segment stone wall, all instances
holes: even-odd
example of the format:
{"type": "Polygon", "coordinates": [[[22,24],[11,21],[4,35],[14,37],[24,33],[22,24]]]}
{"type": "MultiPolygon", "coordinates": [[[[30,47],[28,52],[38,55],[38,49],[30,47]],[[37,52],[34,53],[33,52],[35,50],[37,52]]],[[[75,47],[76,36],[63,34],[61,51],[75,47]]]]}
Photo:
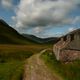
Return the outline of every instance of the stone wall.
{"type": "Polygon", "coordinates": [[[80,44],[79,43],[80,37],[79,33],[75,32],[77,33],[71,34],[69,34],[60,38],[62,39],[56,43],[53,47],[53,51],[55,55],[57,60],[64,61],[72,61],[78,59],[80,59],[80,50],[79,52],[80,48],[80,44]],[[66,51],[66,49],[67,49],[67,50],[66,51]],[[71,50],[72,49],[74,50],[71,50]],[[75,49],[76,49],[76,50],[75,51],[75,49]]]}
{"type": "Polygon", "coordinates": [[[64,38],[60,38],[62,39],[53,46],[53,51],[55,55],[57,60],[59,60],[60,53],[62,49],[63,49],[70,43],[71,37],[69,35],[65,38],[67,39],[65,41],[64,38]]]}
{"type": "Polygon", "coordinates": [[[62,61],[66,61],[64,62],[71,61],[75,60],[80,59],[80,51],[72,50],[62,50],[59,55],[59,60],[62,61]]]}

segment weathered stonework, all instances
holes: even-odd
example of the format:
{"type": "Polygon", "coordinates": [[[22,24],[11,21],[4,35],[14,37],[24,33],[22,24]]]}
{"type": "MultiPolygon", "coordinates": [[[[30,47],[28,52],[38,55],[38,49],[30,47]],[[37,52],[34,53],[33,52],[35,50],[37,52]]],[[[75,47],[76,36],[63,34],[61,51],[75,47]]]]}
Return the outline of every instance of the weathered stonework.
{"type": "Polygon", "coordinates": [[[80,30],[76,30],[66,35],[61,37],[61,40],[56,43],[53,47],[53,51],[55,55],[57,60],[64,61],[72,61],[78,59],[80,59],[80,41],[79,43],[80,39],[80,30]]]}
{"type": "Polygon", "coordinates": [[[62,50],[59,56],[59,59],[62,61],[66,61],[64,62],[71,61],[75,60],[80,59],[80,51],[70,50],[62,50]]]}

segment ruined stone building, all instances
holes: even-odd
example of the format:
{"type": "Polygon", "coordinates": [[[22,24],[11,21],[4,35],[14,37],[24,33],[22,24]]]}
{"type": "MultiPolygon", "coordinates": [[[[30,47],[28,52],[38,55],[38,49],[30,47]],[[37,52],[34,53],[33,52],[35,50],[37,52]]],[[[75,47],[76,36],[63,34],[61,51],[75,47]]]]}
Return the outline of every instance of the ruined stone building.
{"type": "Polygon", "coordinates": [[[75,30],[66,35],[61,37],[60,40],[61,41],[58,41],[55,45],[54,43],[53,50],[53,51],[55,55],[57,60],[64,61],[72,61],[78,59],[80,59],[80,29],[76,29],[78,30],[75,30]]]}

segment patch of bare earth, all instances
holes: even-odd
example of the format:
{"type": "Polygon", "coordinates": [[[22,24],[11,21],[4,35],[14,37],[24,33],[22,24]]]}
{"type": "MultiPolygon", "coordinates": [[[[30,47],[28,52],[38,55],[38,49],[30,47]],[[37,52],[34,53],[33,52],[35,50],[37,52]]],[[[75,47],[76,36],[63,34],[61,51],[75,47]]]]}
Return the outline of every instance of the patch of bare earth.
{"type": "Polygon", "coordinates": [[[28,59],[26,64],[25,67],[25,72],[23,78],[23,80],[62,80],[60,78],[52,74],[45,64],[44,63],[39,57],[42,53],[46,51],[47,50],[44,50],[42,51],[38,54],[34,55],[30,58],[28,59]]]}

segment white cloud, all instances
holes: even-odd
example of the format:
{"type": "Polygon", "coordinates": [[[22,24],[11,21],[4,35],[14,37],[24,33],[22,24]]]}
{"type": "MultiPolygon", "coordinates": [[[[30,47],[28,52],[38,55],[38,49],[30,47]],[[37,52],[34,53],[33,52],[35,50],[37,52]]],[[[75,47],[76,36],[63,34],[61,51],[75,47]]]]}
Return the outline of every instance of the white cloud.
{"type": "Polygon", "coordinates": [[[10,17],[13,18],[11,19],[15,21],[15,16],[10,17]]]}
{"type": "Polygon", "coordinates": [[[75,24],[80,23],[80,16],[76,16],[74,17],[70,18],[72,17],[68,18],[67,17],[64,21],[63,19],[63,23],[64,23],[68,24],[66,23],[74,25],[75,24]]]}
{"type": "Polygon", "coordinates": [[[73,19],[72,24],[80,23],[80,16],[77,16],[73,19]]]}
{"type": "Polygon", "coordinates": [[[74,31],[76,28],[72,27],[71,26],[68,30],[68,32],[74,31]]]}
{"type": "Polygon", "coordinates": [[[13,0],[1,0],[1,3],[3,7],[8,9],[12,7],[13,6],[12,1],[13,0]]]}
{"type": "Polygon", "coordinates": [[[36,26],[33,30],[34,33],[37,34],[38,34],[44,30],[39,26],[37,28],[36,26]]]}
{"type": "Polygon", "coordinates": [[[63,20],[63,23],[68,24],[72,24],[74,19],[70,17],[71,18],[67,18],[63,20]]]}
{"type": "Polygon", "coordinates": [[[71,9],[72,10],[76,5],[78,1],[79,2],[78,0],[20,0],[20,4],[19,4],[17,9],[16,10],[16,16],[14,17],[16,21],[16,26],[19,27],[27,27],[32,26],[30,27],[35,26],[45,26],[49,25],[62,24],[66,24],[71,21],[68,19],[66,20],[67,15],[71,9]]]}

